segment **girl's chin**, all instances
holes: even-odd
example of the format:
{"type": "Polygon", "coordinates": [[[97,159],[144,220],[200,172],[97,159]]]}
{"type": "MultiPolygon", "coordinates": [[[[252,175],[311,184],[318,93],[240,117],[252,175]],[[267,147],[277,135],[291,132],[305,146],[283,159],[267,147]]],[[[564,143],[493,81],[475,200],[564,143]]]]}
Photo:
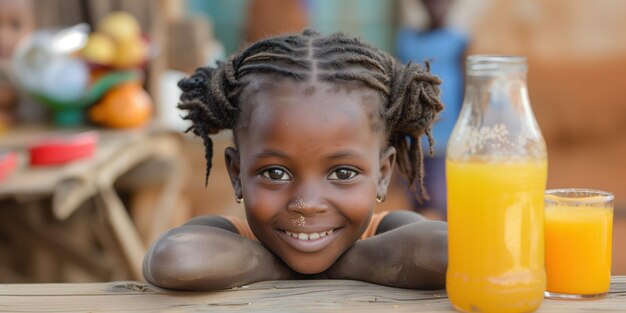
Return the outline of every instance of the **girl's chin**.
{"type": "Polygon", "coordinates": [[[319,274],[324,272],[332,266],[334,262],[311,262],[310,260],[304,261],[298,260],[294,262],[288,262],[287,265],[293,270],[301,274],[310,275],[319,274]]]}
{"type": "Polygon", "coordinates": [[[329,251],[307,254],[298,253],[296,254],[288,250],[287,253],[279,254],[279,255],[292,270],[301,274],[310,275],[320,274],[325,272],[333,266],[342,254],[342,252],[332,253],[329,251]]]}

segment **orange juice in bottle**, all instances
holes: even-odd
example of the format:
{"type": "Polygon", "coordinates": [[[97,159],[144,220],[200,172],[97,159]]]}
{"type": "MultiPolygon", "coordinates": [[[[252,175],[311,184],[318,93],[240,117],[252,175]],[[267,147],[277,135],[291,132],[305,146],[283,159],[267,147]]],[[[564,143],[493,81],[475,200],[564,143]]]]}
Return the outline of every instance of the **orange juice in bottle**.
{"type": "Polygon", "coordinates": [[[450,301],[457,310],[467,312],[532,312],[541,305],[546,284],[544,261],[544,195],[547,176],[547,158],[545,145],[528,100],[525,81],[526,75],[526,60],[522,57],[488,56],[469,56],[467,63],[466,93],[462,110],[449,142],[446,159],[446,172],[448,199],[448,217],[449,259],[446,288],[450,301]]]}

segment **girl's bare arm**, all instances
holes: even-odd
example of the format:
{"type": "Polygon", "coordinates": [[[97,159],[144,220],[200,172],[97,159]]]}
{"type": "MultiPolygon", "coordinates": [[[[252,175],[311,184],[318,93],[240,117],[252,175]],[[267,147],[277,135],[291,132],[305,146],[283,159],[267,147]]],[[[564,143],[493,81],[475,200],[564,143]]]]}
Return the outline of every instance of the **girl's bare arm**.
{"type": "Polygon", "coordinates": [[[417,289],[440,289],[445,288],[445,278],[447,266],[447,226],[445,222],[420,220],[358,242],[341,256],[333,266],[323,276],[328,278],[360,280],[395,287],[417,289]]]}
{"type": "Polygon", "coordinates": [[[294,279],[297,275],[274,255],[259,243],[248,239],[230,231],[216,227],[196,225],[186,225],[171,230],[162,235],[151,247],[144,258],[143,271],[146,280],[156,285],[164,288],[186,290],[220,290],[266,280],[294,279]]]}

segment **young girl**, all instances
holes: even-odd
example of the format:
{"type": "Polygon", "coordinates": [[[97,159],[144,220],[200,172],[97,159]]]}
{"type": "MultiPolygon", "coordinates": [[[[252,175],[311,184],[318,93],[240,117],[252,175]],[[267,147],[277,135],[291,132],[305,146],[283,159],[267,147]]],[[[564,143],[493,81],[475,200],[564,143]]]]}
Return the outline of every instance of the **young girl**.
{"type": "Polygon", "coordinates": [[[189,128],[205,142],[208,178],[213,153],[211,135],[230,128],[234,135],[234,146],[225,149],[226,164],[237,201],[245,204],[247,223],[231,218],[212,216],[200,217],[167,232],[152,245],[144,260],[143,271],[148,281],[161,287],[188,290],[217,290],[268,280],[316,278],[353,279],[396,287],[429,289],[444,288],[447,263],[447,228],[445,223],[426,220],[415,212],[401,211],[372,215],[376,203],[384,201],[395,162],[421,198],[424,194],[421,147],[419,137],[424,134],[430,138],[430,126],[442,106],[438,97],[440,80],[415,64],[401,65],[388,55],[358,39],[339,33],[325,37],[307,29],[300,35],[282,36],[259,41],[215,68],[198,68],[195,74],[179,83],[183,93],[179,107],[187,112],[186,118],[194,124],[189,128]]]}

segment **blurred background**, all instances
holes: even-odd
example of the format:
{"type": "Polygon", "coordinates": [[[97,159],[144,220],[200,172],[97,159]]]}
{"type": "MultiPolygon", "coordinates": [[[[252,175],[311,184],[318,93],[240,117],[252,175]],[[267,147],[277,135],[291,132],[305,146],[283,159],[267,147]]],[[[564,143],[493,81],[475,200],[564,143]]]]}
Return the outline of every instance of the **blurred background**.
{"type": "Polygon", "coordinates": [[[205,214],[234,215],[245,219],[242,205],[236,204],[220,151],[232,143],[230,133],[221,133],[215,137],[213,168],[206,188],[204,150],[201,140],[183,133],[187,126],[176,109],[179,93],[176,83],[199,66],[212,65],[251,42],[271,35],[313,28],[325,34],[342,31],[363,37],[366,41],[404,62],[430,62],[433,72],[443,78],[442,95],[446,108],[434,132],[437,141],[435,157],[426,159],[427,186],[432,201],[416,204],[399,176],[394,181],[386,201],[377,210],[413,209],[431,218],[445,220],[445,190],[443,160],[447,138],[460,108],[463,93],[464,57],[470,54],[517,54],[529,57],[528,87],[531,103],[548,147],[549,163],[548,188],[583,187],[614,192],[613,275],[626,275],[626,184],[621,180],[626,174],[626,38],[619,32],[626,27],[626,2],[618,0],[472,0],[210,0],[42,0],[24,1],[0,0],[0,282],[62,282],[140,279],[140,261],[147,246],[166,228],[177,226],[193,216],[205,214]]]}

